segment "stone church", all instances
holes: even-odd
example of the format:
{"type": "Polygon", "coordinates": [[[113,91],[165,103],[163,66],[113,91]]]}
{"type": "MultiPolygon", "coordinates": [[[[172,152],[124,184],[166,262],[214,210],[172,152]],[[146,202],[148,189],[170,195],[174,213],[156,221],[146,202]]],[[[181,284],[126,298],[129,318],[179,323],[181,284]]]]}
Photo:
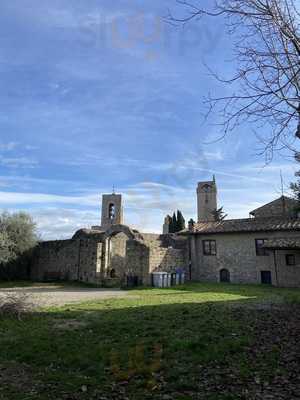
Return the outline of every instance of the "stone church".
{"type": "Polygon", "coordinates": [[[102,201],[102,213],[101,226],[94,226],[90,229],[82,229],[75,233],[71,239],[55,241],[41,242],[35,252],[31,270],[31,278],[35,280],[61,280],[80,281],[109,286],[132,285],[151,285],[153,272],[169,272],[185,268],[188,262],[188,239],[183,236],[169,234],[163,235],[139,232],[123,224],[123,207],[121,194],[103,194],[102,201]]]}
{"type": "Polygon", "coordinates": [[[215,180],[199,183],[197,189],[197,202],[198,214],[197,223],[190,221],[188,228],[176,234],[169,234],[166,218],[162,234],[142,233],[123,224],[122,196],[118,194],[104,194],[102,200],[102,217],[100,226],[94,226],[90,229],[81,229],[69,240],[41,242],[35,252],[31,270],[31,278],[35,280],[65,280],[89,282],[104,285],[152,285],[152,272],[173,272],[179,269],[184,269],[188,280],[207,282],[221,282],[267,284],[284,287],[300,287],[300,222],[297,211],[298,203],[294,200],[283,196],[249,213],[249,218],[217,220],[217,186],[215,180]]]}

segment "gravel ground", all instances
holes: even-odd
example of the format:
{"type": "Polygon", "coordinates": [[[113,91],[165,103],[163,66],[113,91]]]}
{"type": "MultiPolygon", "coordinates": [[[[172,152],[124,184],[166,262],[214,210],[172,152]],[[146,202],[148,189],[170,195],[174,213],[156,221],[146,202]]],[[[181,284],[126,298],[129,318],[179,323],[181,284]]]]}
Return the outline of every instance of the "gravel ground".
{"type": "Polygon", "coordinates": [[[60,286],[45,286],[23,287],[0,289],[0,298],[9,294],[24,293],[30,295],[30,301],[39,306],[61,306],[67,304],[95,300],[100,300],[117,297],[125,297],[129,294],[126,291],[117,289],[81,288],[73,287],[67,288],[61,288],[60,286]]]}

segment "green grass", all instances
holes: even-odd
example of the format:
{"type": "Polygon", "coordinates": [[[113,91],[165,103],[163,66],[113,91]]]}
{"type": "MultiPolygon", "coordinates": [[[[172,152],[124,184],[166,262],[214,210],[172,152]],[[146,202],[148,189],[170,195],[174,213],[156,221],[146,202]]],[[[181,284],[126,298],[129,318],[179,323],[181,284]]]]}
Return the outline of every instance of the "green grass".
{"type": "Polygon", "coordinates": [[[53,282],[37,282],[18,280],[20,281],[13,280],[15,281],[0,281],[0,289],[21,288],[31,287],[42,286],[53,286],[63,288],[73,287],[86,288],[95,288],[99,287],[99,285],[90,283],[78,282],[61,281],[53,282]]]}
{"type": "Polygon", "coordinates": [[[0,281],[0,289],[3,288],[7,288],[24,287],[28,287],[33,285],[33,283],[29,281],[23,281],[19,280],[21,281],[0,281]]]}
{"type": "Polygon", "coordinates": [[[128,297],[48,309],[27,317],[21,322],[10,319],[0,320],[0,399],[10,400],[27,399],[151,399],[204,399],[217,400],[250,398],[251,390],[260,391],[262,386],[274,391],[275,380],[289,381],[290,368],[295,369],[293,362],[285,363],[286,353],[292,360],[300,321],[299,311],[300,291],[259,286],[237,285],[189,284],[175,289],[143,289],[130,291],[128,297]]]}

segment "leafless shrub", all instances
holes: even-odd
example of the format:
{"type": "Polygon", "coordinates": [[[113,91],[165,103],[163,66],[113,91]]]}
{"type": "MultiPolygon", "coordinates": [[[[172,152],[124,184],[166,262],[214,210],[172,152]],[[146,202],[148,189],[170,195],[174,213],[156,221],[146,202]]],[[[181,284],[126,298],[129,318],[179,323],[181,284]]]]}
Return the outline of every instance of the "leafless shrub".
{"type": "Polygon", "coordinates": [[[0,318],[10,317],[15,318],[21,321],[23,317],[33,311],[34,307],[29,294],[24,292],[10,292],[1,297],[0,298],[0,318]]]}

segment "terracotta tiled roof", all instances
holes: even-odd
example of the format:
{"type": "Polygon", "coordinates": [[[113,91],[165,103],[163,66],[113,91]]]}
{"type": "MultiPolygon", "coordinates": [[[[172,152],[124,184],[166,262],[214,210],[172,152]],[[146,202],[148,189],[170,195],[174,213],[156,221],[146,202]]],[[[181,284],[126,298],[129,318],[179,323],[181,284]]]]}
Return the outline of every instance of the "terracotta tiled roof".
{"type": "Polygon", "coordinates": [[[270,218],[260,218],[240,219],[226,220],[218,222],[203,222],[195,224],[193,229],[190,233],[200,234],[219,233],[249,232],[266,231],[300,231],[300,219],[291,219],[279,217],[272,217],[270,218]]]}
{"type": "Polygon", "coordinates": [[[296,199],[290,198],[286,196],[281,196],[281,197],[274,200],[250,212],[250,215],[254,215],[258,213],[261,214],[265,212],[268,213],[274,208],[278,208],[277,213],[278,215],[279,210],[282,209],[281,213],[285,212],[284,211],[288,212],[288,210],[293,208],[299,205],[296,199]]]}
{"type": "Polygon", "coordinates": [[[263,247],[271,249],[300,249],[300,237],[295,237],[291,238],[280,238],[272,239],[265,241],[263,247]]]}

